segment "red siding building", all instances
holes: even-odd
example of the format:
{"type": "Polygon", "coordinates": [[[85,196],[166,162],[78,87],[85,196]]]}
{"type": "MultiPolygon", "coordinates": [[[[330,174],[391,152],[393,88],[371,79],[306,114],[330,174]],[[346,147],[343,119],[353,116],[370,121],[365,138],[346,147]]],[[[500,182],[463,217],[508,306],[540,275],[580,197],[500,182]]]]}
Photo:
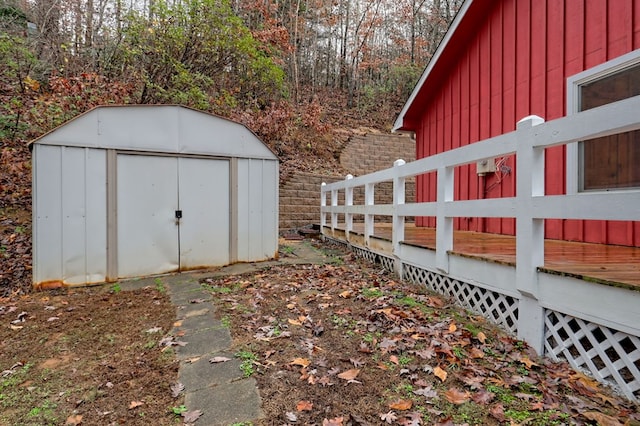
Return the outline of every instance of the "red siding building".
{"type": "MultiPolygon", "coordinates": [[[[529,115],[537,115],[548,121],[579,111],[640,94],[640,0],[466,0],[459,13],[395,123],[395,130],[415,132],[418,159],[515,130],[517,121],[529,115]]],[[[586,142],[546,150],[546,195],[584,191],[637,189],[640,185],[640,131],[611,137],[597,145],[586,142]]],[[[546,220],[546,238],[634,246],[640,246],[640,222],[557,220],[546,220]]],[[[457,168],[455,198],[459,200],[513,196],[515,191],[515,157],[490,159],[497,171],[480,174],[475,164],[457,168]]],[[[498,219],[470,217],[456,219],[456,229],[507,234],[515,234],[515,220],[510,218],[498,219]]],[[[434,201],[436,192],[435,176],[425,175],[417,177],[417,201],[434,201]]],[[[417,218],[419,226],[435,226],[433,218],[417,218]]]]}

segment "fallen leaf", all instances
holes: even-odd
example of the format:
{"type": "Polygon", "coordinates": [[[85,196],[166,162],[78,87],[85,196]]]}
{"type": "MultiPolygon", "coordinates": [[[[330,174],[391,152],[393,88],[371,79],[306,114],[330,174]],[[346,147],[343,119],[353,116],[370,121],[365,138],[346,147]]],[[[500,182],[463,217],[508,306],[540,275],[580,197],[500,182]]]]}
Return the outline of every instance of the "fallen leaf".
{"type": "Polygon", "coordinates": [[[617,404],[617,403],[616,399],[604,394],[600,393],[596,393],[596,395],[594,395],[602,401],[602,402],[606,402],[615,407],[617,404]]]}
{"type": "Polygon", "coordinates": [[[352,380],[356,378],[360,372],[360,369],[350,369],[338,374],[339,379],[340,378],[346,380],[352,380]]]}
{"type": "Polygon", "coordinates": [[[393,410],[397,410],[404,411],[411,409],[412,405],[412,401],[410,400],[399,400],[390,404],[389,403],[389,408],[393,410]]]}
{"type": "Polygon", "coordinates": [[[437,377],[443,382],[447,379],[447,375],[448,375],[446,371],[437,366],[433,369],[433,374],[437,377]]]}
{"type": "Polygon", "coordinates": [[[197,421],[202,415],[203,414],[201,410],[192,410],[194,411],[189,411],[182,413],[182,415],[184,423],[193,423],[197,421]]]}
{"type": "Polygon", "coordinates": [[[296,365],[304,367],[308,367],[310,365],[311,361],[305,358],[296,358],[291,362],[289,363],[292,365],[296,365]]]}
{"type": "Polygon", "coordinates": [[[474,347],[473,347],[469,350],[469,354],[470,358],[475,359],[479,359],[484,358],[484,353],[481,349],[474,347]]]}
{"type": "Polygon", "coordinates": [[[292,319],[288,319],[288,323],[292,325],[300,326],[303,324],[300,321],[292,319]]]}
{"type": "Polygon", "coordinates": [[[398,365],[399,364],[399,360],[397,356],[393,355],[391,355],[389,361],[390,359],[390,362],[396,365],[398,365]]]}
{"type": "Polygon", "coordinates": [[[502,404],[496,404],[490,408],[489,413],[500,422],[504,422],[506,419],[506,417],[504,413],[504,408],[502,404]]]}
{"type": "Polygon", "coordinates": [[[338,295],[342,298],[350,298],[352,294],[351,291],[347,290],[342,292],[338,295]]]}
{"type": "Polygon", "coordinates": [[[467,402],[470,398],[470,394],[465,391],[461,391],[455,388],[451,388],[445,392],[445,396],[448,401],[453,404],[459,405],[467,402]]]}
{"type": "Polygon", "coordinates": [[[442,308],[445,304],[443,300],[437,297],[432,297],[434,296],[430,297],[429,296],[427,304],[431,307],[436,308],[442,308]]]}
{"type": "Polygon", "coordinates": [[[483,345],[486,341],[486,335],[482,332],[478,332],[476,336],[475,336],[477,340],[481,342],[483,345]]]}
{"type": "Polygon", "coordinates": [[[480,405],[485,405],[492,401],[496,395],[491,392],[489,392],[485,390],[480,390],[473,394],[472,399],[474,402],[480,405]]]}
{"type": "Polygon", "coordinates": [[[178,382],[177,382],[170,386],[170,388],[172,393],[172,397],[175,398],[177,398],[182,392],[185,388],[185,387],[182,383],[178,382]]]}
{"type": "Polygon", "coordinates": [[[322,425],[325,426],[343,426],[344,417],[337,417],[337,418],[331,419],[324,419],[322,425]]]}
{"type": "Polygon", "coordinates": [[[538,366],[538,364],[537,364],[531,360],[530,359],[529,357],[525,356],[523,356],[519,361],[525,365],[528,369],[530,369],[534,366],[538,366]]]}
{"type": "Polygon", "coordinates": [[[297,411],[311,411],[313,407],[313,403],[309,402],[311,401],[302,400],[298,402],[296,406],[297,411]]]}
{"type": "Polygon", "coordinates": [[[623,424],[617,419],[599,412],[592,411],[588,412],[582,412],[583,416],[590,420],[597,422],[599,426],[623,426],[623,424]]]}
{"type": "Polygon", "coordinates": [[[227,357],[221,356],[217,356],[212,358],[211,359],[210,357],[209,362],[213,364],[217,363],[221,363],[226,362],[231,360],[232,359],[227,357]]]}
{"type": "Polygon", "coordinates": [[[162,328],[157,326],[155,327],[150,328],[146,330],[145,331],[145,332],[150,334],[157,333],[162,331],[162,328]]]}
{"type": "Polygon", "coordinates": [[[401,425],[406,426],[418,426],[422,424],[423,424],[422,419],[422,415],[420,412],[414,411],[415,412],[408,413],[407,412],[406,417],[401,423],[401,425]]]}
{"type": "Polygon", "coordinates": [[[361,343],[359,349],[358,347],[358,352],[370,354],[373,353],[373,352],[366,343],[361,343]]]}
{"type": "Polygon", "coordinates": [[[132,401],[129,406],[129,409],[133,409],[143,405],[145,404],[141,401],[132,401]]]}
{"type": "Polygon", "coordinates": [[[322,376],[317,382],[323,386],[329,386],[333,385],[333,384],[327,376],[322,376]]]}
{"type": "Polygon", "coordinates": [[[66,420],[65,425],[72,425],[70,426],[80,425],[82,422],[82,415],[70,415],[66,420]]]}
{"type": "Polygon", "coordinates": [[[437,391],[434,390],[430,387],[424,387],[426,388],[417,389],[412,392],[416,395],[420,395],[428,399],[433,399],[437,397],[437,391]]]}
{"type": "Polygon", "coordinates": [[[295,423],[298,419],[296,414],[292,412],[286,412],[285,415],[288,421],[295,423]]]}
{"type": "Polygon", "coordinates": [[[451,333],[455,333],[453,332],[457,331],[457,327],[455,323],[452,322],[449,327],[449,332],[451,333]]]}
{"type": "Polygon", "coordinates": [[[569,379],[569,383],[571,387],[579,393],[585,396],[592,396],[598,393],[600,386],[599,382],[581,373],[575,372],[569,379]]]}
{"type": "Polygon", "coordinates": [[[386,423],[391,424],[396,420],[397,420],[397,415],[392,411],[387,412],[389,413],[381,414],[380,416],[381,420],[385,421],[386,423]]]}
{"type": "Polygon", "coordinates": [[[363,366],[364,364],[364,362],[358,359],[352,358],[349,359],[349,360],[353,365],[353,366],[357,368],[363,366]]]}

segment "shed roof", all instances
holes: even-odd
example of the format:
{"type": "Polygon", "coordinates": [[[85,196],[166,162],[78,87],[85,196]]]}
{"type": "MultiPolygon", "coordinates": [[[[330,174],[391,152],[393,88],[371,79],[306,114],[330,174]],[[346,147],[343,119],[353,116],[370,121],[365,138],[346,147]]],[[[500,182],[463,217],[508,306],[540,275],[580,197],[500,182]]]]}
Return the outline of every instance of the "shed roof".
{"type": "Polygon", "coordinates": [[[134,151],[264,159],[277,159],[276,155],[253,133],[242,124],[218,116],[177,105],[120,105],[116,106],[100,106],[86,112],[31,142],[35,144],[83,147],[134,151]]]}
{"type": "Polygon", "coordinates": [[[415,131],[422,112],[421,105],[424,105],[429,97],[431,91],[437,89],[440,80],[448,76],[450,63],[456,59],[459,52],[476,34],[484,19],[495,4],[495,0],[466,0],[461,6],[457,14],[413,90],[396,120],[393,127],[392,131],[415,131]]]}

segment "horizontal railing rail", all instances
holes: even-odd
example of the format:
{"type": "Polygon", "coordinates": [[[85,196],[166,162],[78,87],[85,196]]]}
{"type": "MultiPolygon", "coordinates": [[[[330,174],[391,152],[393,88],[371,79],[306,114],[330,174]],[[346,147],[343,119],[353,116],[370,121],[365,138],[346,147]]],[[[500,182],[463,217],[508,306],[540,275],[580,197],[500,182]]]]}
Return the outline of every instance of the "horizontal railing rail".
{"type": "MultiPolygon", "coordinates": [[[[364,240],[367,245],[374,234],[374,216],[391,216],[393,225],[392,244],[394,255],[398,256],[405,230],[405,216],[430,216],[436,218],[436,250],[434,268],[446,274],[449,269],[449,254],[453,247],[453,219],[461,217],[497,217],[516,218],[516,289],[523,298],[520,305],[521,315],[541,319],[540,305],[536,303],[539,291],[537,284],[538,268],[544,265],[544,220],[549,219],[572,219],[629,221],[640,220],[640,190],[633,189],[560,195],[545,195],[545,149],[601,137],[640,129],[640,95],[548,122],[537,116],[526,117],[519,122],[515,131],[408,163],[398,159],[391,168],[358,177],[347,176],[345,180],[321,186],[321,227],[334,229],[338,228],[339,215],[343,216],[347,238],[353,230],[354,215],[364,216],[364,240]],[[454,200],[455,168],[496,157],[514,155],[516,159],[516,195],[511,197],[471,200],[454,200]],[[437,189],[436,202],[405,203],[405,183],[407,179],[427,173],[435,173],[437,189]],[[393,182],[393,204],[375,204],[375,184],[393,182]],[[354,204],[354,192],[364,190],[363,204],[354,204]]],[[[520,336],[531,343],[538,350],[542,348],[542,327],[532,327],[520,336]]],[[[397,273],[401,273],[402,261],[396,260],[397,273]]]]}

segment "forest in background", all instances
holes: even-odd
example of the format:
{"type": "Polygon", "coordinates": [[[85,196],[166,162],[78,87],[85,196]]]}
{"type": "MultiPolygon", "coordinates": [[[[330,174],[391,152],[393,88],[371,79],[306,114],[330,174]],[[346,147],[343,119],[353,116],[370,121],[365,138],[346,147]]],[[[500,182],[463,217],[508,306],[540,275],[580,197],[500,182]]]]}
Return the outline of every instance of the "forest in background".
{"type": "Polygon", "coordinates": [[[463,1],[459,0],[0,0],[0,258],[0,290],[27,288],[30,282],[31,246],[31,174],[28,142],[99,104],[180,104],[242,122],[268,144],[281,160],[281,177],[285,179],[294,170],[337,172],[339,150],[355,129],[364,127],[388,131],[463,1]]]}

